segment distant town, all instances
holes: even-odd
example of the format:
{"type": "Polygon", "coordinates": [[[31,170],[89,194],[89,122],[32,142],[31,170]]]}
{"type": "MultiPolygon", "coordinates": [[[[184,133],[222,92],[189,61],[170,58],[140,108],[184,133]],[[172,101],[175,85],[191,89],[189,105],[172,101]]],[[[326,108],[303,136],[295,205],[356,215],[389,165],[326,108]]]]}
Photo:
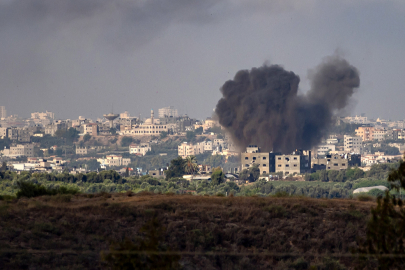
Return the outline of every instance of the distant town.
{"type": "Polygon", "coordinates": [[[198,164],[198,173],[191,177],[204,179],[211,174],[214,168],[219,167],[227,174],[227,178],[243,183],[247,179],[239,179],[240,174],[245,173],[255,167],[260,171],[260,177],[268,181],[289,178],[304,180],[303,175],[321,170],[345,170],[356,166],[365,172],[374,164],[399,162],[405,149],[405,121],[392,121],[381,119],[369,119],[364,115],[349,117],[338,117],[327,137],[315,149],[298,149],[292,153],[262,152],[259,145],[251,145],[244,149],[240,149],[232,143],[232,139],[215,119],[209,118],[203,120],[193,119],[186,115],[179,115],[177,109],[172,106],[158,109],[156,114],[152,109],[149,119],[142,119],[131,115],[127,112],[117,114],[109,113],[97,119],[91,119],[81,116],[76,119],[56,119],[54,112],[32,112],[30,118],[25,119],[14,115],[8,115],[5,106],[0,106],[0,158],[10,170],[23,171],[85,173],[110,169],[129,175],[149,175],[157,178],[164,177],[171,160],[179,156],[185,159],[191,156],[196,156],[198,164]]]}

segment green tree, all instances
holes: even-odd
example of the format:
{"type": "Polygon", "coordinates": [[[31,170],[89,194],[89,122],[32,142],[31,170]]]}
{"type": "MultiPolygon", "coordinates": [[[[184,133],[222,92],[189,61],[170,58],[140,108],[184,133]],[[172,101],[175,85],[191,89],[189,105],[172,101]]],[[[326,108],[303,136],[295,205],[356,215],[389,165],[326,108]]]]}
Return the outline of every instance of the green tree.
{"type": "Polygon", "coordinates": [[[192,131],[187,131],[186,136],[187,140],[191,142],[192,141],[195,139],[195,133],[192,131]]]}
{"type": "Polygon", "coordinates": [[[189,174],[193,174],[194,175],[198,170],[197,160],[195,156],[188,156],[185,160],[184,164],[184,168],[185,172],[189,174]]]}
{"type": "Polygon", "coordinates": [[[200,127],[194,130],[195,134],[200,135],[203,133],[203,129],[204,128],[200,127]]]}
{"type": "Polygon", "coordinates": [[[1,169],[0,167],[0,171],[4,172],[5,171],[7,170],[7,164],[4,160],[2,163],[1,169]]]}
{"type": "Polygon", "coordinates": [[[160,133],[160,138],[163,139],[167,137],[168,133],[164,131],[160,133]]]}
{"type": "Polygon", "coordinates": [[[257,164],[254,164],[249,170],[252,177],[252,181],[250,182],[254,182],[259,178],[260,174],[260,170],[257,164]]]}
{"type": "Polygon", "coordinates": [[[55,132],[55,136],[58,138],[63,138],[66,132],[66,130],[62,129],[60,129],[55,132]]]}
{"type": "MultiPolygon", "coordinates": [[[[379,265],[379,269],[402,269],[405,264],[405,215],[404,202],[401,198],[397,198],[386,191],[384,198],[379,197],[377,201],[377,207],[371,209],[372,216],[367,226],[367,238],[364,244],[360,247],[359,252],[361,254],[367,253],[373,255],[378,261],[379,265]]],[[[401,159],[398,169],[391,171],[388,177],[388,181],[392,184],[393,188],[399,191],[405,188],[405,162],[401,159]]],[[[367,259],[365,258],[360,255],[360,258],[367,259]]]]}
{"type": "Polygon", "coordinates": [[[178,177],[182,177],[185,173],[184,167],[185,161],[181,156],[180,156],[175,159],[171,160],[169,168],[165,172],[166,176],[166,180],[168,180],[171,178],[178,177]]]}
{"type": "Polygon", "coordinates": [[[211,181],[213,185],[218,185],[224,182],[225,177],[223,172],[221,168],[219,167],[218,167],[214,169],[211,175],[211,181]]]}
{"type": "Polygon", "coordinates": [[[87,135],[86,133],[83,137],[83,141],[86,142],[90,140],[92,136],[91,135],[87,133],[87,135]]]}
{"type": "Polygon", "coordinates": [[[122,138],[121,141],[121,146],[123,147],[127,147],[133,142],[133,138],[132,137],[128,137],[126,136],[122,138]]]}

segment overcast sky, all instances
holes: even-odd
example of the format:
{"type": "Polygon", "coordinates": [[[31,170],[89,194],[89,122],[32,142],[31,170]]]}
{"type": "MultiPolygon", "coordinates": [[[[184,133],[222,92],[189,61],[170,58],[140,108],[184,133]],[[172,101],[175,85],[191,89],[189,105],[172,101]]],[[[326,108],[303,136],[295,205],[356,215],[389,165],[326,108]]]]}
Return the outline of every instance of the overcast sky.
{"type": "Polygon", "coordinates": [[[238,70],[260,66],[264,63],[279,64],[301,77],[300,90],[304,92],[309,88],[308,72],[319,64],[324,57],[337,53],[343,56],[360,71],[361,86],[352,105],[352,114],[365,112],[367,116],[395,119],[405,119],[405,0],[342,0],[336,1],[318,0],[272,0],[78,0],[0,0],[0,104],[5,106],[9,113],[28,117],[30,112],[47,110],[55,113],[56,118],[76,118],[80,115],[94,119],[110,112],[113,104],[116,113],[127,110],[133,115],[147,116],[151,110],[171,105],[193,117],[202,118],[210,116],[221,94],[219,90],[226,80],[232,79],[238,70]]]}

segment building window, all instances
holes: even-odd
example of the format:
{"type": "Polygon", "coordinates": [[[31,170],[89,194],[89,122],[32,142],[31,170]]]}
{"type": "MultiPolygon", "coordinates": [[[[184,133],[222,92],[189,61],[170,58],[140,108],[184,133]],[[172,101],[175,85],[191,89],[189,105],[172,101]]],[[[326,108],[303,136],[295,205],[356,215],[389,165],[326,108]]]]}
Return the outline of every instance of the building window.
{"type": "Polygon", "coordinates": [[[263,160],[266,160],[266,157],[263,157],[263,160]]]}
{"type": "Polygon", "coordinates": [[[294,157],[294,160],[297,160],[297,157],[294,157]]]}
{"type": "Polygon", "coordinates": [[[279,164],[278,167],[282,167],[283,166],[279,164]]]}
{"type": "Polygon", "coordinates": [[[281,160],[281,157],[279,157],[278,160],[281,160]]]}
{"type": "Polygon", "coordinates": [[[263,170],[263,174],[266,174],[268,172],[264,171],[263,170]]]}
{"type": "Polygon", "coordinates": [[[297,164],[294,164],[294,167],[297,167],[297,164]]]}
{"type": "Polygon", "coordinates": [[[342,166],[345,166],[345,163],[342,163],[342,166]]]}
{"type": "Polygon", "coordinates": [[[285,167],[289,167],[289,164],[286,164],[285,167]]]}
{"type": "Polygon", "coordinates": [[[256,160],[256,157],[253,157],[253,160],[256,160]]]}
{"type": "Polygon", "coordinates": [[[266,164],[263,164],[264,167],[266,167],[266,164]]]}
{"type": "Polygon", "coordinates": [[[245,157],[245,160],[248,160],[248,157],[245,157]]]}
{"type": "Polygon", "coordinates": [[[338,164],[336,163],[334,164],[332,165],[334,166],[338,166],[338,164]]]}

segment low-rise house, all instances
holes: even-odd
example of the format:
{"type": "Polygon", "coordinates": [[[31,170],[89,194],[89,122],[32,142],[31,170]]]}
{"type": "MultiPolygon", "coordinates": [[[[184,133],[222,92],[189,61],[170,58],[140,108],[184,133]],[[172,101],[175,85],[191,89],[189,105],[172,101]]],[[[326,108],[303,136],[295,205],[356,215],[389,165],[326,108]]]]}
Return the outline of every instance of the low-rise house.
{"type": "Polygon", "coordinates": [[[120,155],[107,155],[105,159],[97,159],[97,160],[100,164],[105,166],[105,165],[114,167],[117,166],[126,166],[131,163],[131,162],[130,158],[124,158],[120,155]]]}
{"type": "Polygon", "coordinates": [[[151,151],[151,148],[149,143],[142,143],[138,145],[136,144],[131,144],[129,147],[129,153],[132,154],[145,156],[147,152],[151,151]]]}

